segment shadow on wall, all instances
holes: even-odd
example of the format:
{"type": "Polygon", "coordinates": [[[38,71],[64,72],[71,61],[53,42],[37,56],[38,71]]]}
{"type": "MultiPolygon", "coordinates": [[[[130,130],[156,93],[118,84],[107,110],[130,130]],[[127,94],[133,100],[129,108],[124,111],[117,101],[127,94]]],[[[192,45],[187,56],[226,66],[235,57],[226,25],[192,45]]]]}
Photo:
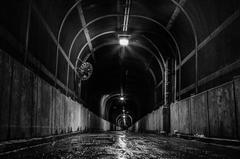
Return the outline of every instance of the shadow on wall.
{"type": "Polygon", "coordinates": [[[28,138],[52,135],[55,134],[63,134],[76,131],[82,132],[86,132],[98,130],[110,130],[113,125],[92,113],[81,104],[74,101],[70,98],[66,96],[33,73],[14,60],[1,50],[0,52],[0,124],[0,141],[13,139],[28,138]]]}

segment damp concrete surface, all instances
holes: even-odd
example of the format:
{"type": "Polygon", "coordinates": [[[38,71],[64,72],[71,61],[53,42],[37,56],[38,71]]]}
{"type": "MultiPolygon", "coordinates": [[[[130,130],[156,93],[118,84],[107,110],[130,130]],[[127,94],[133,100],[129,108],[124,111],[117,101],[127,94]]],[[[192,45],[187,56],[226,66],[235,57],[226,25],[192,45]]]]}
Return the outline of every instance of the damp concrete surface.
{"type": "Polygon", "coordinates": [[[81,134],[77,135],[67,138],[52,142],[46,143],[39,145],[30,147],[26,149],[21,150],[17,150],[5,155],[0,156],[0,158],[27,158],[50,159],[121,159],[189,159],[204,158],[221,159],[240,158],[240,147],[227,146],[205,143],[193,140],[187,140],[179,138],[162,136],[154,134],[137,134],[124,131],[117,131],[115,132],[96,133],[86,134],[81,134]]]}

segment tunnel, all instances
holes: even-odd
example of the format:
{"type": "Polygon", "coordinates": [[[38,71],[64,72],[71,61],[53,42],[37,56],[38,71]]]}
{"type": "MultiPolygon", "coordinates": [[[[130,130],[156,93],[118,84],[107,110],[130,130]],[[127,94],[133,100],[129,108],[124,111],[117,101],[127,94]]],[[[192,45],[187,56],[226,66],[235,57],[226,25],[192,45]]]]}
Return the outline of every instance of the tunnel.
{"type": "Polygon", "coordinates": [[[240,49],[239,45],[240,37],[240,0],[234,0],[94,0],[9,0],[0,2],[0,158],[97,158],[115,158],[119,159],[138,158],[238,158],[240,154],[240,49]]]}

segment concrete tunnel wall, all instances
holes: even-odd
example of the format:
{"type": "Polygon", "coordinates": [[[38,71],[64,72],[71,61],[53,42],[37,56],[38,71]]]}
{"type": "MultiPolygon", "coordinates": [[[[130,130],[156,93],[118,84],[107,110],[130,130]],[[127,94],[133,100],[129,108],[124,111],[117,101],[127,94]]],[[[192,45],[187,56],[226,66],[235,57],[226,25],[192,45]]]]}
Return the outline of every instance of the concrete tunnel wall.
{"type": "Polygon", "coordinates": [[[97,130],[109,130],[113,125],[92,113],[82,105],[63,94],[45,81],[13,59],[4,52],[0,50],[0,123],[0,141],[15,139],[19,139],[46,136],[56,134],[63,134],[76,131],[83,132],[87,132],[97,130]]]}
{"type": "Polygon", "coordinates": [[[130,130],[137,132],[149,132],[160,133],[163,129],[163,109],[164,109],[163,107],[159,107],[158,109],[148,114],[135,123],[134,125],[130,127],[130,130]]]}
{"type": "MultiPolygon", "coordinates": [[[[194,96],[175,102],[170,105],[170,131],[172,134],[176,132],[193,135],[203,135],[207,137],[225,138],[234,139],[240,139],[240,78],[238,77],[233,80],[220,86],[216,87],[194,96]]],[[[147,115],[137,122],[130,128],[137,132],[150,131],[155,132],[159,132],[163,130],[163,107],[160,108],[147,115]]]]}

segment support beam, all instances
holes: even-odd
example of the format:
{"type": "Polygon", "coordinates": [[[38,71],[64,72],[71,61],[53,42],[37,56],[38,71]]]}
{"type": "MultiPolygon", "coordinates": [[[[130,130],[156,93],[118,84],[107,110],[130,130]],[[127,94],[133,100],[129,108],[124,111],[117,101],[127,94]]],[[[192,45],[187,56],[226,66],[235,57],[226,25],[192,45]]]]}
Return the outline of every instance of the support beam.
{"type": "MultiPolygon", "coordinates": [[[[199,86],[201,86],[215,79],[216,79],[221,76],[225,75],[230,72],[235,70],[240,69],[240,59],[237,60],[237,61],[229,65],[228,65],[221,69],[203,78],[199,81],[199,86]]],[[[181,89],[180,95],[184,94],[193,89],[194,89],[194,86],[196,85],[192,84],[188,86],[182,90],[181,89]]]]}
{"type": "Polygon", "coordinates": [[[28,51],[29,39],[29,33],[31,21],[31,17],[32,5],[32,0],[30,0],[28,6],[27,22],[26,31],[25,47],[24,64],[26,64],[26,63],[28,59],[27,60],[28,55],[28,51]]]}
{"type": "MultiPolygon", "coordinates": [[[[198,50],[202,49],[205,46],[212,40],[216,37],[225,29],[237,19],[239,18],[239,9],[236,11],[229,17],[218,27],[205,39],[198,45],[198,50]]],[[[195,55],[195,49],[191,51],[182,61],[181,67],[182,66],[195,55]]],[[[180,66],[179,64],[176,69],[178,70],[180,66]]]]}
{"type": "Polygon", "coordinates": [[[131,0],[126,0],[125,6],[124,17],[123,28],[123,32],[127,32],[128,29],[129,17],[130,12],[131,0]]]}
{"type": "Polygon", "coordinates": [[[77,7],[79,16],[81,21],[82,27],[84,30],[83,29],[84,33],[84,34],[86,38],[88,45],[89,48],[91,52],[93,51],[93,47],[91,41],[90,34],[89,36],[89,31],[86,26],[86,22],[82,8],[81,4],[80,3],[77,7]]]}
{"type": "MultiPolygon", "coordinates": [[[[177,5],[171,17],[168,22],[168,23],[166,27],[169,31],[170,30],[173,24],[180,12],[181,11],[179,7],[177,5]]],[[[179,4],[182,6],[185,4],[186,0],[180,0],[179,4]]]]}
{"type": "Polygon", "coordinates": [[[163,84],[163,80],[162,80],[155,86],[155,90],[156,89],[162,85],[163,84]]]}
{"type": "Polygon", "coordinates": [[[56,45],[57,46],[58,44],[60,51],[67,62],[70,66],[76,73],[77,74],[78,74],[77,71],[76,71],[74,66],[70,60],[67,56],[67,55],[60,44],[58,43],[56,38],[52,31],[51,30],[49,26],[39,11],[35,5],[33,5],[33,8],[36,13],[40,19],[43,25],[52,39],[56,45]]]}
{"type": "MultiPolygon", "coordinates": [[[[157,61],[159,65],[161,70],[163,69],[162,66],[162,65],[157,56],[147,47],[140,44],[136,42],[132,42],[131,45],[133,45],[141,47],[146,50],[150,53],[152,54],[152,55],[157,61]]],[[[106,35],[110,34],[114,34],[117,32],[115,31],[106,31],[108,32],[104,32],[102,33],[97,35],[91,39],[91,41],[95,40],[100,37],[106,35]]],[[[78,60],[79,60],[82,53],[85,48],[86,48],[87,44],[87,42],[82,48],[78,54],[77,60],[75,62],[75,66],[77,66],[78,60]]],[[[85,57],[83,61],[86,61],[88,57],[85,57]]],[[[164,72],[164,71],[165,70],[161,71],[164,72]]],[[[163,75],[164,77],[164,74],[163,75]]]]}
{"type": "MultiPolygon", "coordinates": [[[[85,37],[87,41],[88,46],[90,50],[91,54],[88,55],[92,55],[92,56],[95,61],[95,58],[93,52],[93,48],[90,35],[89,34],[89,29],[88,31],[87,26],[83,11],[81,4],[80,2],[77,6],[77,8],[80,19],[84,33],[85,37]]],[[[68,64],[67,73],[67,87],[69,84],[69,66],[68,64]]],[[[70,58],[70,52],[68,55],[68,58],[70,58]]],[[[68,92],[65,93],[68,94],[68,92]]]]}

